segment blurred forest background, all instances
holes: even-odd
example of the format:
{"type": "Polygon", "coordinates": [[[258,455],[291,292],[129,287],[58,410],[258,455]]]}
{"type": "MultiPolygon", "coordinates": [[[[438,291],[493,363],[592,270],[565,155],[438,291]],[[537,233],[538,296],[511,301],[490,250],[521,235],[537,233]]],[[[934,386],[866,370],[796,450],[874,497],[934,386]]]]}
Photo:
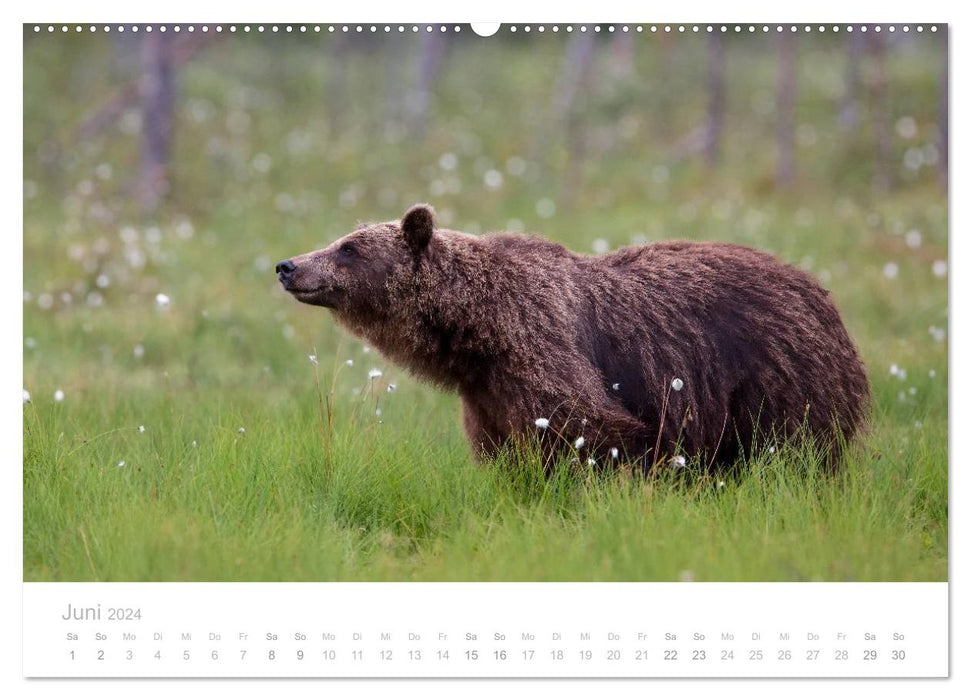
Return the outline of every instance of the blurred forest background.
{"type": "MultiPolygon", "coordinates": [[[[419,197],[452,199],[464,190],[504,191],[493,201],[508,207],[508,198],[528,189],[561,197],[580,209],[588,196],[601,208],[623,194],[597,166],[612,159],[639,165],[623,178],[645,198],[667,194],[670,186],[695,183],[704,171],[726,172],[744,162],[748,176],[735,178],[757,192],[817,184],[881,192],[947,175],[947,32],[845,27],[841,32],[761,31],[763,26],[697,34],[643,33],[643,26],[585,25],[569,28],[512,27],[486,42],[467,28],[436,25],[378,28],[363,26],[260,30],[189,26],[164,32],[133,26],[91,36],[86,27],[24,29],[28,58],[26,164],[41,177],[68,173],[86,159],[125,154],[129,162],[112,193],[152,215],[168,197],[183,209],[200,209],[209,198],[200,183],[230,185],[290,177],[296,203],[315,160],[340,168],[348,184],[328,199],[323,180],[314,189],[323,208],[352,209],[356,203],[399,208],[419,197]],[[480,182],[457,184],[434,178],[443,170],[464,174],[459,157],[480,182]],[[410,168],[425,182],[402,185],[397,168],[410,168]],[[522,179],[518,187],[502,187],[504,173],[522,179]]],[[[307,215],[314,209],[312,200],[294,209],[307,215]]]]}
{"type": "MultiPolygon", "coordinates": [[[[318,456],[317,400],[308,355],[313,354],[339,401],[355,402],[372,366],[399,392],[382,398],[383,415],[369,417],[391,441],[437,446],[408,468],[468,461],[454,400],[415,383],[336,330],[323,311],[298,306],[277,288],[274,262],[328,243],[363,221],[392,220],[417,201],[435,205],[440,225],[480,234],[500,229],[540,233],[585,254],[670,238],[729,241],[760,247],[813,272],[832,293],[867,361],[876,396],[874,440],[880,453],[898,455],[899,469],[884,470],[888,492],[920,481],[913,545],[872,576],[946,576],[947,262],[947,28],[904,26],[762,32],[762,26],[681,32],[648,25],[505,26],[495,37],[477,37],[467,25],[403,27],[287,25],[157,28],[25,27],[24,31],[24,329],[25,435],[25,569],[27,577],[233,577],[233,563],[206,563],[206,541],[230,537],[208,505],[188,496],[205,465],[259,471],[295,464],[293,513],[267,487],[258,506],[240,501],[256,532],[272,531],[261,516],[365,532],[361,552],[387,551],[385,533],[408,540],[406,566],[387,568],[387,577],[415,575],[414,557],[454,529],[408,501],[356,511],[336,496],[325,518],[312,485],[318,456]],[[937,492],[908,471],[922,454],[937,492]],[[240,453],[259,425],[262,443],[240,453]],[[119,519],[139,536],[110,529],[119,519]]],[[[644,555],[631,576],[675,576],[682,565],[644,555]]],[[[546,571],[483,566],[482,576],[544,577],[546,571]]],[[[323,559],[301,575],[337,576],[323,559]]],[[[886,526],[887,546],[901,541],[901,531],[886,526]]],[[[368,576],[365,555],[348,576],[368,576]]],[[[269,563],[255,575],[276,578],[269,563]]],[[[348,431],[348,450],[362,447],[348,431]]]]}

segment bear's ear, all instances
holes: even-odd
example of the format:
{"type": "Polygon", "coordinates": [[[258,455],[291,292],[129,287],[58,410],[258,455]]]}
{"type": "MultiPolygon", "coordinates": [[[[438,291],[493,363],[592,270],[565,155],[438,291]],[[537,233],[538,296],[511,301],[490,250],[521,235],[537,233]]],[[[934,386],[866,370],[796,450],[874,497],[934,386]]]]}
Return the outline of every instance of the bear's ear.
{"type": "Polygon", "coordinates": [[[401,221],[401,229],[406,242],[416,255],[421,253],[428,244],[432,237],[434,225],[434,212],[430,206],[422,204],[413,206],[406,212],[401,221]]]}

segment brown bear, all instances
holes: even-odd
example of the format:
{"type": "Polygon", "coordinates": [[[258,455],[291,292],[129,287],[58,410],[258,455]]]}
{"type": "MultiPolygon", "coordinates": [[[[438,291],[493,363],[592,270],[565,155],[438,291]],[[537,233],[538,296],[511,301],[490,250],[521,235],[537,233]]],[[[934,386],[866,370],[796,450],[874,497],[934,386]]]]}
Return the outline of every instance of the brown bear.
{"type": "Polygon", "coordinates": [[[363,225],[326,248],[281,262],[275,268],[282,286],[301,302],[330,308],[340,323],[415,374],[461,396],[468,439],[479,456],[491,456],[515,438],[539,438],[548,460],[559,453],[602,465],[615,460],[648,468],[681,456],[697,456],[701,465],[729,464],[778,439],[809,437],[832,459],[864,423],[870,393],[864,367],[830,297],[810,275],[751,248],[721,243],[666,242],[626,248],[602,256],[577,255],[558,244],[533,236],[506,234],[479,236],[435,227],[432,208],[417,204],[398,222],[363,225]]]}

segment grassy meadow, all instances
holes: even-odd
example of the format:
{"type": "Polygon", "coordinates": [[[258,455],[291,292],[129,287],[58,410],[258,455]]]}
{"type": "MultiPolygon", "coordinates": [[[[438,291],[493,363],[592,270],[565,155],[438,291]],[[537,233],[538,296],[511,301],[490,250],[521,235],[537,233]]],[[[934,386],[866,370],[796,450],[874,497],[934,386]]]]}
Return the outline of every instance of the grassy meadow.
{"type": "Polygon", "coordinates": [[[548,33],[477,39],[467,29],[445,47],[420,118],[421,35],[222,35],[178,66],[171,192],[161,209],[146,215],[133,203],[142,124],[136,102],[124,105],[100,128],[79,138],[80,126],[123,93],[139,71],[138,37],[24,32],[24,348],[23,563],[25,580],[752,580],[947,580],[948,200],[938,173],[942,37],[916,34],[887,42],[885,56],[861,56],[858,122],[841,124],[848,60],[845,36],[798,35],[794,119],[796,181],[786,189],[775,186],[777,45],[774,35],[728,36],[724,50],[725,110],[720,159],[708,165],[696,145],[707,115],[707,47],[704,35],[599,36],[589,73],[572,101],[562,97],[568,36],[548,33]],[[423,385],[338,328],[325,310],[300,305],[278,288],[274,262],[319,247],[367,220],[389,220],[423,200],[436,206],[441,224],[475,233],[504,229],[537,232],[584,253],[676,237],[756,245],[811,271],[829,288],[868,367],[875,398],[870,433],[852,446],[839,476],[822,475],[812,454],[783,448],[760,455],[730,477],[705,475],[696,463],[645,478],[562,469],[547,480],[529,457],[475,464],[465,443],[457,399],[423,385]],[[889,187],[879,187],[879,130],[888,130],[889,187]]]}

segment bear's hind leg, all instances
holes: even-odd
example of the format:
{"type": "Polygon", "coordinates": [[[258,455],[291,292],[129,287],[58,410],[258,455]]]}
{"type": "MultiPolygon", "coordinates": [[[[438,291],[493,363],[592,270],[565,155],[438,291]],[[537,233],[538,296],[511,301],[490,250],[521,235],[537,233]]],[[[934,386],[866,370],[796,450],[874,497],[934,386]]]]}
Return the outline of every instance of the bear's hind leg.
{"type": "Polygon", "coordinates": [[[495,458],[498,454],[502,446],[502,440],[489,425],[488,418],[468,402],[463,400],[463,423],[467,438],[473,451],[474,456],[480,461],[495,458]]]}

